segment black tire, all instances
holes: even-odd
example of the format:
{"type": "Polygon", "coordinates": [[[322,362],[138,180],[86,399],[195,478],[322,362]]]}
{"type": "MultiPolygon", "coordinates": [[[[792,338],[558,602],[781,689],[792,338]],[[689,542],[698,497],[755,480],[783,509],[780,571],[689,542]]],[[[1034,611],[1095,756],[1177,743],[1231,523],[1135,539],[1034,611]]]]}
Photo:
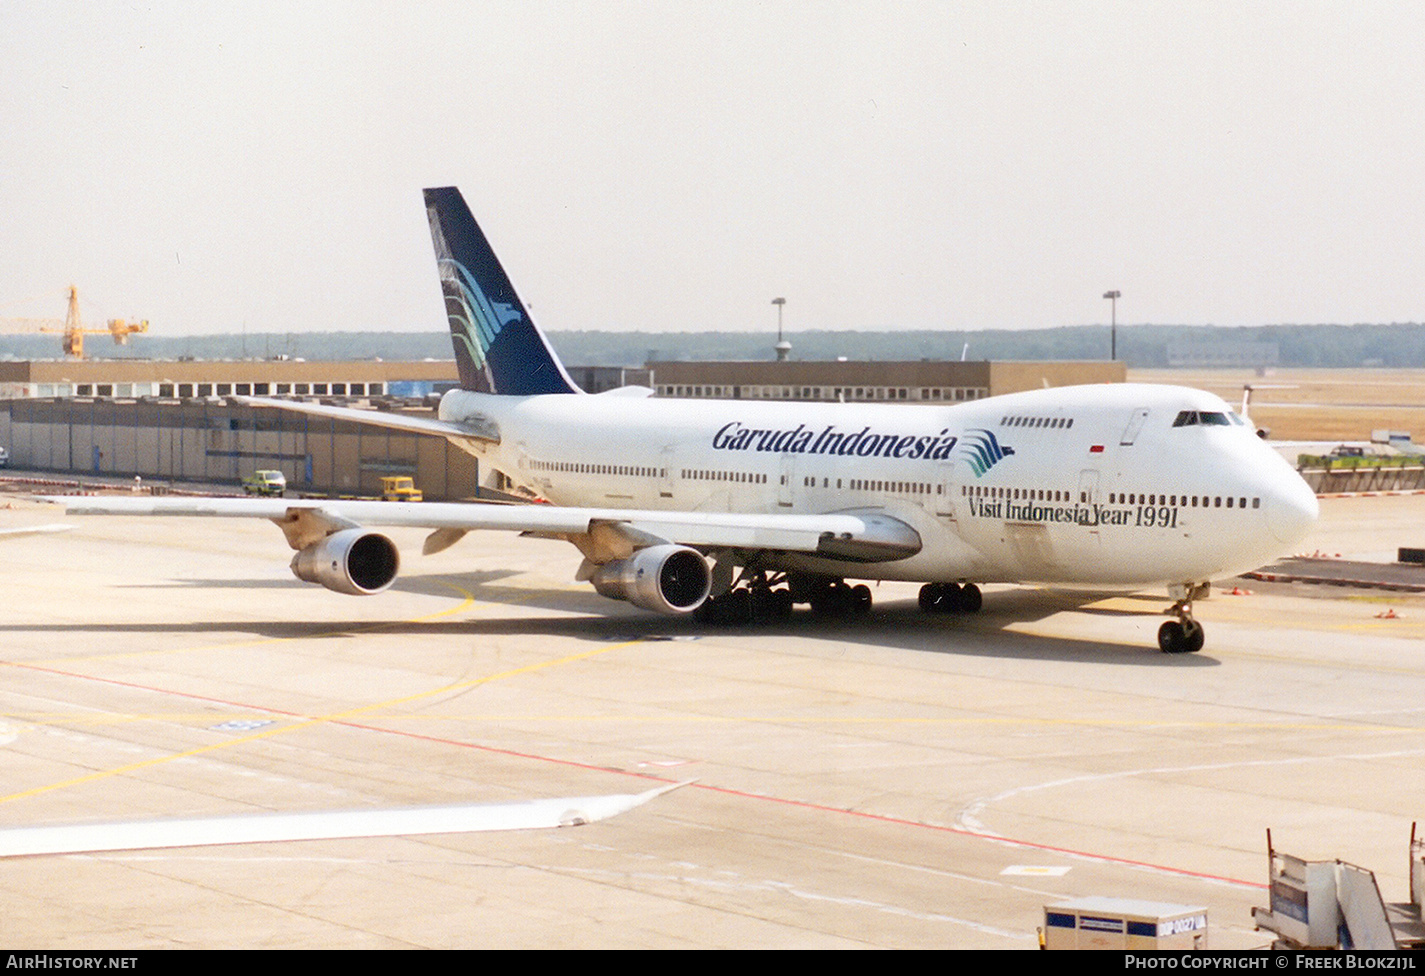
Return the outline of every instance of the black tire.
{"type": "Polygon", "coordinates": [[[750,589],[750,598],[754,621],[762,622],[770,618],[772,614],[771,603],[772,599],[770,590],[764,586],[760,586],[750,589]]]}
{"type": "Polygon", "coordinates": [[[789,591],[785,589],[773,590],[765,586],[752,589],[751,594],[754,621],[764,623],[783,618],[791,613],[792,605],[789,591]]]}
{"type": "Polygon", "coordinates": [[[745,588],[740,588],[731,591],[724,596],[726,615],[726,622],[736,625],[741,625],[752,623],[755,618],[755,607],[751,591],[745,588]]]}
{"type": "Polygon", "coordinates": [[[921,610],[928,613],[936,612],[940,609],[940,605],[944,598],[944,588],[942,584],[936,583],[926,583],[919,589],[919,605],[921,610]]]}
{"type": "Polygon", "coordinates": [[[1184,653],[1187,649],[1183,625],[1174,619],[1163,623],[1158,632],[1158,642],[1160,650],[1164,653],[1171,654],[1184,653]]]}
{"type": "Polygon", "coordinates": [[[960,589],[959,609],[963,613],[976,613],[980,611],[983,605],[983,596],[978,586],[972,583],[966,583],[960,589]]]}
{"type": "Polygon", "coordinates": [[[1200,651],[1204,645],[1205,637],[1204,629],[1201,624],[1193,620],[1187,622],[1184,628],[1184,642],[1183,649],[1185,653],[1194,653],[1200,651]]]}
{"type": "Polygon", "coordinates": [[[812,590],[810,602],[813,610],[817,615],[840,617],[848,616],[854,608],[854,600],[851,588],[842,580],[833,580],[812,590]]]}
{"type": "Polygon", "coordinates": [[[941,597],[936,607],[937,612],[948,614],[960,613],[960,587],[958,583],[940,583],[941,597]]]}
{"type": "Polygon", "coordinates": [[[863,615],[869,612],[872,606],[873,598],[870,588],[863,583],[854,587],[849,591],[850,609],[855,615],[863,615]]]}

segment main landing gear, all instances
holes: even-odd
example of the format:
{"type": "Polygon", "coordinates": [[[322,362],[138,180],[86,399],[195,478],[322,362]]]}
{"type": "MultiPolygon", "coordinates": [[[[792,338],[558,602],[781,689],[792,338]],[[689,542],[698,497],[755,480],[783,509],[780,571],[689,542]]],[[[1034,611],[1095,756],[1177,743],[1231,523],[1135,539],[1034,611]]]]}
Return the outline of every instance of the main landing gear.
{"type": "Polygon", "coordinates": [[[953,583],[928,583],[922,586],[919,595],[919,605],[924,612],[952,613],[974,613],[980,611],[983,601],[980,589],[973,583],[960,584],[953,583]]]}
{"type": "Polygon", "coordinates": [[[793,606],[791,591],[785,587],[774,589],[768,582],[764,573],[740,584],[720,595],[710,597],[694,611],[694,619],[700,622],[726,625],[761,623],[785,617],[791,613],[793,606]]]}
{"type": "Polygon", "coordinates": [[[758,571],[747,573],[723,594],[708,598],[693,614],[699,622],[719,624],[742,624],[763,623],[787,617],[798,603],[809,603],[815,615],[827,617],[852,617],[867,614],[873,603],[871,589],[864,584],[850,585],[841,579],[794,574],[758,571]]]}
{"type": "Polygon", "coordinates": [[[1192,615],[1192,603],[1195,596],[1206,595],[1206,584],[1198,586],[1173,587],[1172,595],[1177,596],[1180,590],[1183,594],[1164,612],[1174,615],[1177,619],[1164,622],[1158,630],[1158,644],[1162,652],[1172,654],[1198,652],[1204,645],[1204,628],[1192,615]]]}
{"type": "Polygon", "coordinates": [[[851,617],[868,613],[872,605],[872,592],[866,584],[849,585],[843,580],[818,580],[808,587],[807,599],[813,612],[819,616],[832,617],[851,617]]]}

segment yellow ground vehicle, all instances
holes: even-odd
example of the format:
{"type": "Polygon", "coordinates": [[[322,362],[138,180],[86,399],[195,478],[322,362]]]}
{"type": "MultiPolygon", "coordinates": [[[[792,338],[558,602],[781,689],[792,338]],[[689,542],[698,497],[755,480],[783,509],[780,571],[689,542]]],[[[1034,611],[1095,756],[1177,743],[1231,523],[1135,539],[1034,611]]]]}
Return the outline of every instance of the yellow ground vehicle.
{"type": "Polygon", "coordinates": [[[277,470],[257,470],[250,476],[243,479],[242,484],[245,493],[251,495],[282,497],[285,493],[286,487],[286,480],[284,474],[277,470]]]}
{"type": "Polygon", "coordinates": [[[406,476],[389,476],[382,478],[382,499],[388,501],[402,501],[419,502],[423,500],[423,492],[414,486],[413,478],[406,476]]]}

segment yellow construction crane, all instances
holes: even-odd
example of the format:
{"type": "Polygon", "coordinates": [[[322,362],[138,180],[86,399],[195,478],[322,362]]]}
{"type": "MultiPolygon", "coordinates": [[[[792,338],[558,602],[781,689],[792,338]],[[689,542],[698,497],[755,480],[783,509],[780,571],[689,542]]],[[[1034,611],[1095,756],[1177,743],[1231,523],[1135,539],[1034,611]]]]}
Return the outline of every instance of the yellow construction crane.
{"type": "Polygon", "coordinates": [[[17,318],[0,319],[0,331],[13,333],[24,332],[61,333],[63,348],[66,355],[79,359],[83,358],[84,334],[96,335],[109,334],[117,345],[126,345],[130,335],[147,332],[148,320],[132,322],[121,319],[109,319],[105,328],[85,328],[80,317],[76,286],[70,285],[67,314],[65,320],[17,318]]]}

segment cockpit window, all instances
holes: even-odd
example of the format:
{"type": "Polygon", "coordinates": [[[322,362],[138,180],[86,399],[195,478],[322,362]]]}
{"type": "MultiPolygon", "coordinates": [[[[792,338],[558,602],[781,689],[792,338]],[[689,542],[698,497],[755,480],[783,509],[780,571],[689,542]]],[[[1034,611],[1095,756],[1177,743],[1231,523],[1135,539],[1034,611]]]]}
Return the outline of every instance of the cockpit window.
{"type": "MultiPolygon", "coordinates": [[[[1198,426],[1228,426],[1231,422],[1226,414],[1222,412],[1206,411],[1190,411],[1186,410],[1180,412],[1175,419],[1173,425],[1175,427],[1198,426]]],[[[1233,416],[1238,424],[1242,422],[1233,416]]]]}

